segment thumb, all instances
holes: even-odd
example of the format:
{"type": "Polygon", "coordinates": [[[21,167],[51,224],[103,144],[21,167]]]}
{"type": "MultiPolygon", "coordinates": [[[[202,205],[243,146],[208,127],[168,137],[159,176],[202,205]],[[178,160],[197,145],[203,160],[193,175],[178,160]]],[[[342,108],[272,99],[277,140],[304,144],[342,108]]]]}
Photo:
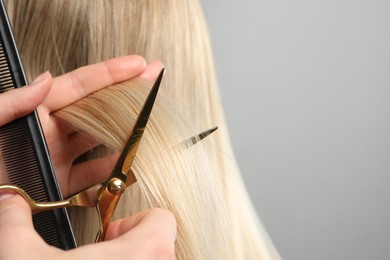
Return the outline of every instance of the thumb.
{"type": "Polygon", "coordinates": [[[2,193],[0,196],[0,238],[2,242],[0,244],[0,259],[9,259],[6,257],[10,257],[16,252],[20,251],[19,247],[23,244],[23,247],[28,247],[31,245],[35,247],[37,242],[42,243],[43,241],[35,231],[33,226],[30,207],[28,205],[22,197],[13,193],[2,193]]]}
{"type": "Polygon", "coordinates": [[[20,196],[13,193],[2,193],[0,196],[0,234],[1,236],[3,231],[10,226],[26,227],[28,228],[32,227],[32,223],[31,212],[30,208],[25,200],[20,196]]]}

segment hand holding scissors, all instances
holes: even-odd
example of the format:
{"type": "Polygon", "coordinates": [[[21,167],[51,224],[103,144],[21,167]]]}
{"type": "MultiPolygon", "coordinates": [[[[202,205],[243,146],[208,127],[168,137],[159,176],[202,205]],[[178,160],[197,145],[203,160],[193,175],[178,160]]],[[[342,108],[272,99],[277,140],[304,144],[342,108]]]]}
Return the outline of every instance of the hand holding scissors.
{"type": "MultiPolygon", "coordinates": [[[[123,148],[119,157],[112,170],[111,174],[107,179],[100,183],[84,190],[64,200],[51,202],[39,202],[35,201],[22,189],[14,185],[6,184],[0,186],[0,193],[11,191],[17,193],[23,197],[30,206],[32,214],[54,209],[68,207],[96,207],[100,221],[100,226],[96,238],[96,243],[104,239],[107,229],[119,200],[126,188],[136,182],[135,176],[131,169],[137,151],[146,126],[154,104],[163,75],[164,70],[161,70],[149,94],[131,131],[128,139],[123,148]]],[[[216,130],[218,127],[214,127],[182,142],[181,145],[189,147],[201,140],[216,130]]]]}
{"type": "Polygon", "coordinates": [[[96,242],[103,240],[108,226],[120,197],[127,187],[136,182],[136,179],[131,169],[137,151],[146,126],[154,104],[163,75],[164,70],[161,70],[151,90],[131,131],[128,139],[124,146],[118,159],[109,177],[104,181],[78,193],[62,201],[50,202],[37,202],[31,199],[23,189],[13,185],[0,185],[0,191],[14,191],[23,197],[29,204],[33,214],[48,210],[59,208],[75,206],[84,207],[95,207],[99,215],[100,223],[100,227],[96,238],[96,242]]]}

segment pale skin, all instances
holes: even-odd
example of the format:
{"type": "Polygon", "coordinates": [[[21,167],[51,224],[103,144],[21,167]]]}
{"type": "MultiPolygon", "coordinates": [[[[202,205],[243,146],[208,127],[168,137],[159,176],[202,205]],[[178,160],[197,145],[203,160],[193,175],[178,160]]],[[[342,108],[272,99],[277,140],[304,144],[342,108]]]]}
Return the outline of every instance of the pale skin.
{"type": "MultiPolygon", "coordinates": [[[[0,106],[2,110],[0,121],[0,126],[29,113],[37,109],[56,171],[58,180],[65,196],[98,182],[106,177],[115,162],[116,155],[75,165],[71,165],[75,158],[94,147],[97,143],[77,133],[70,127],[52,115],[53,112],[78,100],[95,91],[116,83],[138,77],[153,81],[162,67],[160,62],[147,63],[141,56],[132,55],[113,59],[100,63],[84,67],[58,77],[52,78],[49,72],[42,74],[28,86],[0,94],[0,106]]],[[[10,193],[2,193],[0,197],[0,247],[0,259],[79,259],[83,258],[104,259],[175,259],[174,246],[176,235],[176,220],[172,213],[163,209],[151,209],[111,223],[107,231],[104,242],[82,247],[68,251],[63,251],[47,245],[39,236],[33,228],[30,208],[20,196],[10,193]]],[[[0,169],[0,175],[5,176],[5,171],[0,169]]]]}

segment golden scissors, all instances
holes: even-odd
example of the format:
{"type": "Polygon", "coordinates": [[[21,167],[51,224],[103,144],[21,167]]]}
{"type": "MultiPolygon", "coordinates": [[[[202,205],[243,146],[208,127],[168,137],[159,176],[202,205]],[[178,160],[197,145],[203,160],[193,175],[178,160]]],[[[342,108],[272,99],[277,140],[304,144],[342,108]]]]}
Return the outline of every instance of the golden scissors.
{"type": "Polygon", "coordinates": [[[64,200],[52,202],[36,202],[22,189],[14,185],[0,185],[0,191],[13,191],[19,194],[28,202],[33,214],[49,210],[66,207],[76,206],[85,207],[95,207],[99,215],[100,222],[98,231],[95,242],[103,241],[106,231],[121,195],[127,187],[136,182],[135,176],[131,169],[137,151],[146,126],[154,104],[163,75],[164,68],[158,76],[145,102],[131,131],[128,139],[123,147],[120,155],[109,177],[104,181],[80,192],[64,200]]]}
{"type": "MultiPolygon", "coordinates": [[[[163,75],[164,68],[158,76],[147,98],[130,133],[128,140],[123,147],[120,155],[110,175],[105,181],[86,189],[64,200],[51,202],[38,202],[32,199],[24,190],[17,186],[9,184],[0,185],[0,192],[5,191],[12,191],[22,196],[28,203],[33,214],[49,210],[60,208],[76,206],[81,207],[96,207],[100,219],[99,230],[96,237],[95,242],[99,242],[104,239],[106,231],[119,200],[126,188],[136,182],[136,178],[131,168],[133,162],[146,126],[154,104],[163,75]]],[[[215,131],[218,127],[214,127],[184,141],[181,145],[188,147],[196,143],[215,131]]]]}

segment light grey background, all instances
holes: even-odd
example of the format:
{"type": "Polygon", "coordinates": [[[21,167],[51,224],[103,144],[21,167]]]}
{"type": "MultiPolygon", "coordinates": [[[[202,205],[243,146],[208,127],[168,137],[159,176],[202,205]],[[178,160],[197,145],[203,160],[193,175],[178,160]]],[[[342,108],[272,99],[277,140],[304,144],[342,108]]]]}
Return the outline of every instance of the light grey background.
{"type": "Polygon", "coordinates": [[[390,114],[390,1],[366,0],[202,0],[209,24],[223,101],[237,158],[251,197],[261,218],[281,255],[285,259],[390,259],[390,174],[390,114]]]}

